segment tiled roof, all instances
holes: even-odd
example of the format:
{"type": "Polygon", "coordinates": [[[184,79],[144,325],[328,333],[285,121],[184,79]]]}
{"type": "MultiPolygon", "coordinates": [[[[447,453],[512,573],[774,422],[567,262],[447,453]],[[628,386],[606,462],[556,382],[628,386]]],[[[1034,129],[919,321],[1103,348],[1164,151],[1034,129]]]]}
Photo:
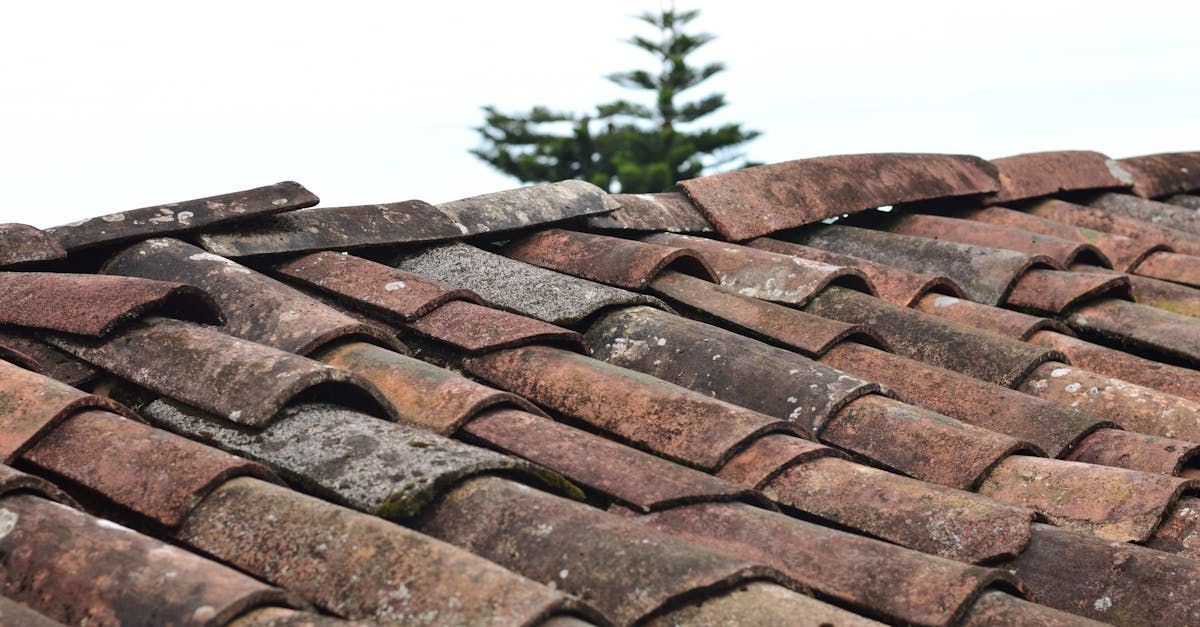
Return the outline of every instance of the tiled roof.
{"type": "Polygon", "coordinates": [[[433,206],[420,200],[328,209],[296,182],[128,211],[51,229],[1,224],[0,228],[0,624],[406,625],[1043,624],[1183,625],[1200,623],[1200,243],[1200,152],[1112,160],[1098,152],[1064,151],[985,160],[963,155],[850,155],[780,163],[685,181],[679,194],[610,195],[577,180],[526,187],[433,206]]]}

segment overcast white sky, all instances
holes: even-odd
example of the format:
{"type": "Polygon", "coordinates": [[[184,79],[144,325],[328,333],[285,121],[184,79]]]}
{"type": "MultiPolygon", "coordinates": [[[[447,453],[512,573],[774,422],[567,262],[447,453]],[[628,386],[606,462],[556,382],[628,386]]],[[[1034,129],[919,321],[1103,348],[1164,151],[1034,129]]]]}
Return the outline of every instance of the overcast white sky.
{"type": "MultiPolygon", "coordinates": [[[[645,55],[619,41],[639,27],[629,16],[661,5],[658,0],[589,2],[510,0],[503,2],[208,2],[8,2],[0,15],[0,220],[47,226],[118,210],[221,193],[288,179],[299,180],[331,205],[421,199],[440,202],[518,185],[469,155],[483,103],[517,110],[536,104],[579,110],[626,93],[601,78],[608,72],[650,65],[645,55]]],[[[765,134],[746,148],[750,157],[767,162],[840,153],[896,151],[963,152],[989,157],[1046,149],[1091,148],[1116,156],[1200,148],[1200,2],[766,2],[681,2],[679,8],[702,8],[696,27],[719,35],[699,60],[725,60],[730,69],[690,95],[724,90],[731,104],[716,120],[745,121],[765,134]]]]}

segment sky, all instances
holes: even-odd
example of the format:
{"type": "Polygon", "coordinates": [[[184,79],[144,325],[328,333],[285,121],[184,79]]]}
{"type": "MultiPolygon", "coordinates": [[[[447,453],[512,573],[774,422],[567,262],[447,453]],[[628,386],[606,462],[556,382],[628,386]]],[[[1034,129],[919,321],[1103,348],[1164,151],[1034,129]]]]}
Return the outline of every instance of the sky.
{"type": "MultiPolygon", "coordinates": [[[[46,227],[109,212],[245,189],[283,180],[298,180],[332,206],[418,199],[436,203],[520,185],[470,155],[486,103],[514,111],[540,104],[579,112],[616,97],[639,98],[602,78],[613,71],[653,66],[649,57],[621,40],[644,29],[630,16],[664,6],[655,1],[356,2],[256,1],[185,3],[112,1],[104,2],[28,2],[6,4],[0,19],[0,220],[46,227]]],[[[764,133],[744,150],[755,161],[770,162],[834,154],[893,151],[967,153],[989,158],[1039,150],[1091,148],[1115,157],[1200,148],[1200,2],[961,2],[687,2],[677,7],[702,9],[694,28],[718,35],[695,59],[725,61],[728,70],[684,96],[725,92],[730,104],[709,122],[740,121],[764,133]]]]}

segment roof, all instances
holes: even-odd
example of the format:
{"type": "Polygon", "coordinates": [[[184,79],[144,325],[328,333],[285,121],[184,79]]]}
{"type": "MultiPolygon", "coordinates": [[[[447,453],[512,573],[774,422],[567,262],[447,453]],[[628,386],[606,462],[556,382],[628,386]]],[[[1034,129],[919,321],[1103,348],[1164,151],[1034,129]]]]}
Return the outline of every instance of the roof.
{"type": "Polygon", "coordinates": [[[116,213],[52,229],[0,224],[0,575],[0,622],[18,624],[385,624],[524,625],[743,624],[1196,624],[1200,618],[1200,197],[1198,152],[1114,159],[1092,151],[1060,151],[987,160],[966,155],[846,155],[766,165],[684,181],[680,193],[615,195],[578,181],[536,185],[435,205],[416,200],[328,208],[295,182],[116,213]]]}

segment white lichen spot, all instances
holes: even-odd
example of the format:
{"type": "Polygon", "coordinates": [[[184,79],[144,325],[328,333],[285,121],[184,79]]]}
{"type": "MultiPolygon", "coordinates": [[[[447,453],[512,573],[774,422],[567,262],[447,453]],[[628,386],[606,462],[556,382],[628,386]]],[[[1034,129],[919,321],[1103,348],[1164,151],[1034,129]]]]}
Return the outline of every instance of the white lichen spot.
{"type": "Polygon", "coordinates": [[[1074,393],[1078,392],[1081,388],[1081,384],[1077,382],[1073,382],[1065,386],[1064,390],[1069,393],[1074,393]]]}
{"type": "Polygon", "coordinates": [[[229,419],[235,421],[240,419],[242,415],[242,410],[235,410],[229,413],[229,419]]]}
{"type": "Polygon", "coordinates": [[[193,613],[193,619],[199,622],[207,622],[212,620],[216,616],[217,612],[215,608],[207,604],[196,609],[193,613]]]}
{"type": "Polygon", "coordinates": [[[169,241],[160,239],[148,241],[149,248],[158,249],[166,248],[170,247],[171,243],[169,241]]]}
{"type": "Polygon", "coordinates": [[[466,235],[470,234],[470,229],[464,224],[458,222],[454,222],[454,226],[456,226],[460,230],[461,234],[466,235]]]}
{"type": "Polygon", "coordinates": [[[656,341],[656,345],[662,347],[660,346],[665,346],[667,342],[666,338],[658,338],[656,341]]]}
{"type": "Polygon", "coordinates": [[[1097,611],[1104,612],[1108,610],[1112,607],[1112,602],[1111,598],[1107,596],[1104,596],[1097,599],[1093,604],[1093,608],[1097,611]]]}
{"type": "Polygon", "coordinates": [[[112,214],[99,217],[102,221],[112,223],[125,221],[125,215],[121,213],[112,214]]]}
{"type": "Polygon", "coordinates": [[[189,211],[182,211],[177,214],[176,218],[178,222],[182,225],[186,225],[190,224],[191,217],[194,217],[194,213],[189,211]]]}
{"type": "Polygon", "coordinates": [[[721,355],[719,354],[715,354],[714,356],[713,354],[712,360],[715,361],[719,359],[720,359],[721,355]]]}
{"type": "Polygon", "coordinates": [[[1051,371],[1051,376],[1057,378],[1068,375],[1070,372],[1070,368],[1056,368],[1051,371]]]}
{"type": "Polygon", "coordinates": [[[798,402],[798,401],[797,397],[791,396],[787,397],[787,402],[793,404],[798,402]]]}
{"type": "Polygon", "coordinates": [[[562,569],[559,573],[559,578],[565,580],[569,575],[569,570],[567,569],[562,569]]]}
{"type": "Polygon", "coordinates": [[[959,299],[949,296],[939,296],[935,299],[933,304],[935,308],[941,308],[949,306],[958,303],[959,299]]]}
{"type": "Polygon", "coordinates": [[[283,311],[279,316],[279,319],[284,322],[289,322],[300,318],[301,314],[297,311],[293,310],[283,311]]]}
{"type": "Polygon", "coordinates": [[[272,205],[277,207],[285,205],[289,202],[287,198],[279,198],[272,201],[272,205]]]}
{"type": "Polygon", "coordinates": [[[19,515],[17,513],[5,508],[0,508],[0,538],[6,537],[15,527],[19,519],[19,515]]]}
{"type": "Polygon", "coordinates": [[[388,283],[384,286],[385,291],[392,292],[397,290],[404,289],[406,285],[404,281],[398,281],[400,280],[388,283]]]}

